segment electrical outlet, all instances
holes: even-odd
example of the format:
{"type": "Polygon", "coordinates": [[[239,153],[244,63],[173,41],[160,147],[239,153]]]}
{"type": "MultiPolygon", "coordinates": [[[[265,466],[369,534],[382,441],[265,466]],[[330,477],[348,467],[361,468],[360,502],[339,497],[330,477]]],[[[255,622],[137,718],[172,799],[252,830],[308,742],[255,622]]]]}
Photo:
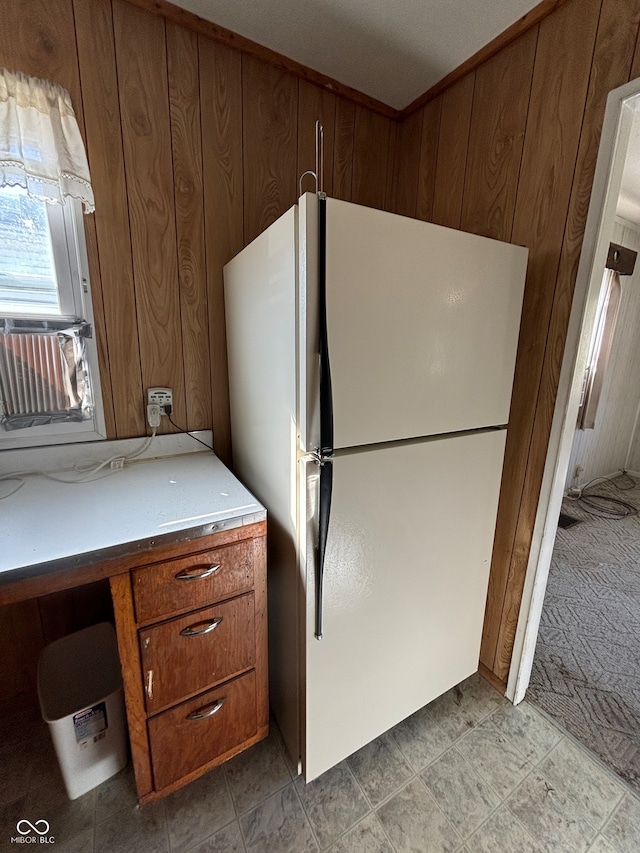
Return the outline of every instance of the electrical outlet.
{"type": "Polygon", "coordinates": [[[172,409],[172,389],[164,387],[154,387],[148,389],[148,397],[147,402],[149,406],[156,405],[160,408],[160,415],[167,415],[171,413],[172,409]]]}
{"type": "Polygon", "coordinates": [[[156,429],[160,426],[161,418],[161,407],[157,404],[151,403],[147,405],[147,420],[149,425],[152,429],[156,429]]]}

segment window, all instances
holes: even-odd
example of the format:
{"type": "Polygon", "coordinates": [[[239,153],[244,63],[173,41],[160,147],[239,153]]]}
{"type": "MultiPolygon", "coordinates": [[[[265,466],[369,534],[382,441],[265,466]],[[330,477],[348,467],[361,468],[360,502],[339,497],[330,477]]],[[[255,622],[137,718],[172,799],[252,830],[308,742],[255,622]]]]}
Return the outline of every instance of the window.
{"type": "Polygon", "coordinates": [[[104,425],[100,403],[100,391],[84,239],[79,203],[68,198],[64,205],[49,204],[29,197],[21,187],[6,187],[0,190],[0,446],[22,446],[104,438],[104,425]]]}
{"type": "Polygon", "coordinates": [[[93,199],[85,153],[67,92],[54,84],[0,69],[0,448],[40,445],[105,438],[82,214],[81,198],[87,213],[93,210],[93,199]]]}
{"type": "Polygon", "coordinates": [[[621,296],[621,289],[619,273],[611,269],[606,269],[597,304],[595,321],[590,344],[578,417],[578,428],[584,430],[594,428],[596,415],[603,387],[605,373],[611,351],[621,296]]]}

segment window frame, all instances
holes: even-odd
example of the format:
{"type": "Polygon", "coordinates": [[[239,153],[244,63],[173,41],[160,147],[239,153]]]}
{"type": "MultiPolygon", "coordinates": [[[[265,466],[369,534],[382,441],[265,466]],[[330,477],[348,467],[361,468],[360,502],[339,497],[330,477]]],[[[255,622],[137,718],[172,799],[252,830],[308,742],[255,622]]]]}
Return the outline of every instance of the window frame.
{"type": "Polygon", "coordinates": [[[593,430],[604,385],[605,377],[613,343],[622,294],[620,274],[612,269],[606,268],[603,276],[585,370],[582,392],[579,406],[577,428],[581,430],[593,430]]]}
{"type": "Polygon", "coordinates": [[[68,197],[63,205],[44,203],[49,224],[60,308],[60,314],[42,312],[33,314],[0,311],[0,318],[40,321],[67,319],[72,323],[85,322],[91,327],[92,333],[84,339],[86,364],[92,401],[92,417],[78,422],[68,421],[24,428],[17,430],[5,430],[0,424],[0,449],[21,448],[103,440],[107,438],[102,396],[89,273],[82,207],[81,201],[68,197]]]}

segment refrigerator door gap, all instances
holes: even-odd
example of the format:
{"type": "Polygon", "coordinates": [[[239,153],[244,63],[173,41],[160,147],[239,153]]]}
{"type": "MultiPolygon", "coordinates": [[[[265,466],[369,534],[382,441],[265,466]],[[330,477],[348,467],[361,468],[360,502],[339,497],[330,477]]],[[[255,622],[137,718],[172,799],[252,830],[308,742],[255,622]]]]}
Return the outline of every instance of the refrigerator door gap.
{"type": "Polygon", "coordinates": [[[349,455],[366,452],[377,449],[383,449],[400,445],[406,445],[419,444],[440,441],[444,439],[494,432],[506,429],[508,425],[497,425],[474,429],[433,435],[404,438],[391,441],[381,442],[342,448],[335,448],[333,455],[334,458],[349,455]]]}

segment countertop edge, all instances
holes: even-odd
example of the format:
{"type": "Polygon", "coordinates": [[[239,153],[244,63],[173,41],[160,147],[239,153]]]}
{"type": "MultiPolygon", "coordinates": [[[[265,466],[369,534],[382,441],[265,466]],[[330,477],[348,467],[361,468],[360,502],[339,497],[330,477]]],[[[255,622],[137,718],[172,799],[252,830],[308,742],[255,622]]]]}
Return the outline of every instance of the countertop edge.
{"type": "MultiPolygon", "coordinates": [[[[37,592],[27,596],[19,593],[19,588],[30,582],[36,582],[54,574],[60,577],[63,584],[65,575],[111,561],[143,554],[153,549],[189,541],[213,534],[266,521],[266,510],[262,509],[252,513],[235,516],[209,523],[165,533],[148,538],[128,542],[49,561],[11,569],[0,573],[0,606],[23,600],[27,597],[38,597],[37,592]],[[14,587],[17,594],[11,594],[14,587]]],[[[96,575],[95,581],[107,577],[117,572],[96,575]]]]}

